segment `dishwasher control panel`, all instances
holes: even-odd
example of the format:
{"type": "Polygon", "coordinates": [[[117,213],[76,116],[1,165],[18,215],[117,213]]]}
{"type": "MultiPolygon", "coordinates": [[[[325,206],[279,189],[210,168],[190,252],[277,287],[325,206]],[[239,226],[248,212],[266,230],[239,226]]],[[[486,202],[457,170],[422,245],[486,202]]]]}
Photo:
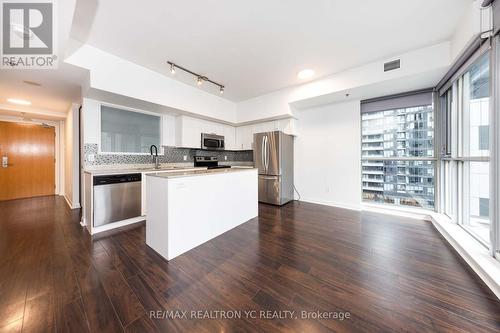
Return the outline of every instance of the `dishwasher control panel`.
{"type": "Polygon", "coordinates": [[[137,173],[133,174],[124,174],[114,175],[94,176],[93,179],[93,184],[94,186],[111,184],[122,183],[141,181],[141,175],[140,173],[137,173]]]}

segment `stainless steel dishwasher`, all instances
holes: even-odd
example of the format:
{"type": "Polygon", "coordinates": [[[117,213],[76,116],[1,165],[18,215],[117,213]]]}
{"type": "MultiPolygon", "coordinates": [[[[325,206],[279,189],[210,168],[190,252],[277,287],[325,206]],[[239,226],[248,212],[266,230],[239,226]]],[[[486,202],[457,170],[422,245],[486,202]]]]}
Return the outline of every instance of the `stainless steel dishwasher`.
{"type": "Polygon", "coordinates": [[[110,223],[127,219],[141,216],[141,173],[127,174],[114,175],[94,176],[93,184],[94,198],[94,215],[93,222],[95,227],[101,226],[110,223]]]}

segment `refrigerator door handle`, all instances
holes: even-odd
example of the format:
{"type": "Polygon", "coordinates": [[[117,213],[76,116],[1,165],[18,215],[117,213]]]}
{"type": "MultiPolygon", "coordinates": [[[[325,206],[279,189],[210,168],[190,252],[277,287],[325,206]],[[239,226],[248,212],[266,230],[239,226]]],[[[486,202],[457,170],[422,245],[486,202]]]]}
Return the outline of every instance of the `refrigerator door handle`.
{"type": "Polygon", "coordinates": [[[266,168],[265,163],[265,137],[266,136],[262,137],[261,148],[261,162],[264,170],[264,172],[266,168]]]}
{"type": "Polygon", "coordinates": [[[267,150],[269,147],[267,143],[267,135],[265,135],[264,138],[264,169],[266,169],[266,173],[269,166],[267,159],[267,150]]]}
{"type": "Polygon", "coordinates": [[[269,165],[270,153],[269,140],[267,135],[266,138],[266,173],[270,172],[268,171],[269,165]]]}

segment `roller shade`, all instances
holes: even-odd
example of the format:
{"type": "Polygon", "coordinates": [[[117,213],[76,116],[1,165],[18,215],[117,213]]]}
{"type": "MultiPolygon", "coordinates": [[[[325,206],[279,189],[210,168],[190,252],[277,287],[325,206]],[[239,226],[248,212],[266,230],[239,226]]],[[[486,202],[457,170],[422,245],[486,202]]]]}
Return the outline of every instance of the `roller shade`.
{"type": "Polygon", "coordinates": [[[492,6],[493,26],[493,34],[496,34],[500,29],[500,3],[499,1],[491,0],[484,0],[482,3],[482,7],[492,6]]]}
{"type": "Polygon", "coordinates": [[[493,34],[497,34],[497,33],[500,29],[500,2],[498,1],[494,1],[492,5],[493,26],[493,34]]]}
{"type": "Polygon", "coordinates": [[[411,92],[402,94],[388,96],[372,99],[361,101],[361,113],[381,111],[422,106],[429,105],[433,104],[433,89],[426,89],[415,92],[411,92]]]}
{"type": "Polygon", "coordinates": [[[485,43],[479,36],[471,41],[464,51],[451,67],[449,71],[445,75],[437,85],[436,88],[439,92],[440,96],[444,94],[458,78],[466,72],[470,66],[486,52],[490,49],[489,43],[485,43]]]}

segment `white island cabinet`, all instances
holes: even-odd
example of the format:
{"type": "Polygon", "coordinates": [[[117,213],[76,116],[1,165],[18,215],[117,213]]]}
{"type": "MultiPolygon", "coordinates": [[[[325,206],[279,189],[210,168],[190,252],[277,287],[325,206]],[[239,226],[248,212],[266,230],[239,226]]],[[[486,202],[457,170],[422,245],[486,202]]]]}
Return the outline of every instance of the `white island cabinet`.
{"type": "Polygon", "coordinates": [[[162,174],[147,174],[147,203],[146,244],[166,259],[170,260],[211,239],[216,237],[233,228],[258,216],[258,178],[257,169],[251,168],[244,169],[235,168],[204,170],[162,174]]]}

